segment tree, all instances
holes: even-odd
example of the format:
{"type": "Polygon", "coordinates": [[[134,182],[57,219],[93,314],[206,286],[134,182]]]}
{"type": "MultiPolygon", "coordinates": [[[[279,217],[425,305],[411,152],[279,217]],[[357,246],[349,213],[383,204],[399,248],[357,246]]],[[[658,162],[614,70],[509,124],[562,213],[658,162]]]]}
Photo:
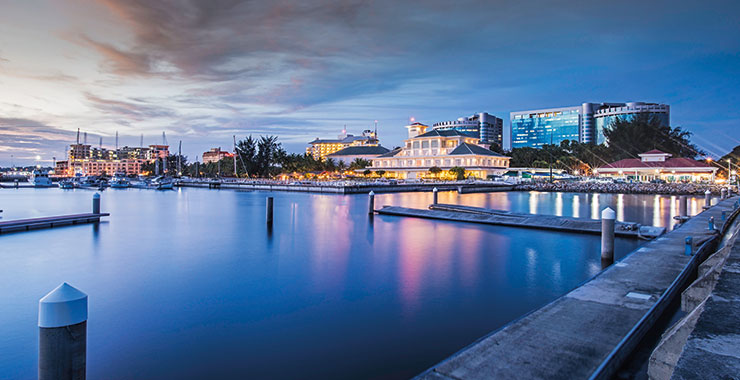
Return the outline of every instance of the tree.
{"type": "Polygon", "coordinates": [[[365,169],[367,170],[364,170],[363,174],[366,176],[368,176],[373,172],[369,169],[365,169]]]}
{"type": "Polygon", "coordinates": [[[718,175],[725,178],[728,178],[728,161],[729,159],[732,166],[733,173],[734,172],[740,169],[740,145],[738,145],[730,152],[721,157],[714,165],[719,166],[718,175]]]}
{"type": "Polygon", "coordinates": [[[657,116],[645,113],[641,113],[631,118],[619,117],[610,124],[604,128],[603,132],[614,159],[636,158],[638,154],[654,149],[660,150],[678,157],[694,158],[705,153],[690,142],[691,132],[683,130],[679,127],[674,128],[664,125],[657,116]]]}
{"type": "Polygon", "coordinates": [[[384,170],[379,170],[375,172],[377,173],[375,174],[378,174],[378,176],[383,177],[386,173],[386,171],[384,170]]]}
{"type": "Polygon", "coordinates": [[[366,168],[372,165],[372,161],[361,158],[357,158],[351,162],[349,168],[349,169],[353,170],[362,169],[366,168]]]}
{"type": "Polygon", "coordinates": [[[428,169],[428,170],[432,175],[437,176],[443,171],[442,169],[437,166],[433,166],[428,169]]]}
{"type": "Polygon", "coordinates": [[[455,176],[457,180],[464,180],[465,178],[465,170],[463,167],[455,166],[456,167],[452,167],[449,171],[449,173],[455,176]]]}
{"type": "Polygon", "coordinates": [[[494,142],[490,145],[489,149],[494,152],[500,154],[504,154],[503,148],[499,144],[494,142]]]}

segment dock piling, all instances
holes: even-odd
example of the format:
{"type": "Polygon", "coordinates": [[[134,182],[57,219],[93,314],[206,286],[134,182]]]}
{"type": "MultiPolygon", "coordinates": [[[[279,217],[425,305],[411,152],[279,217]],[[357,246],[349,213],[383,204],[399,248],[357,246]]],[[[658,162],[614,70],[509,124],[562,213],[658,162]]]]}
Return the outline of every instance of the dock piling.
{"type": "Polygon", "coordinates": [[[615,224],[616,214],[611,208],[607,207],[602,211],[601,216],[602,221],[601,230],[601,255],[602,263],[606,263],[611,264],[614,259],[615,224]]]}
{"type": "Polygon", "coordinates": [[[273,204],[274,202],[273,197],[267,197],[266,202],[266,222],[268,225],[272,225],[273,221],[273,204]]]}
{"type": "Polygon", "coordinates": [[[375,198],[375,193],[372,191],[370,191],[369,194],[369,208],[368,213],[369,215],[373,215],[375,211],[375,201],[374,196],[375,198]]]}
{"type": "Polygon", "coordinates": [[[88,296],[84,293],[66,283],[63,283],[39,300],[38,324],[39,330],[39,347],[38,380],[84,380],[86,376],[86,353],[87,333],[86,329],[88,296]]]}
{"type": "Polygon", "coordinates": [[[708,229],[710,230],[714,230],[715,228],[714,222],[714,218],[715,217],[711,216],[708,221],[708,229]]]}
{"type": "Polygon", "coordinates": [[[433,195],[433,204],[436,205],[438,204],[438,191],[437,187],[435,187],[432,189],[433,195]]]}
{"type": "Polygon", "coordinates": [[[726,188],[722,188],[720,192],[721,196],[721,200],[725,200],[727,197],[727,190],[726,188]]]}
{"type": "Polygon", "coordinates": [[[704,209],[707,209],[711,207],[711,192],[709,189],[705,191],[705,204],[704,209]]]}
{"type": "Polygon", "coordinates": [[[687,217],[687,204],[688,198],[683,195],[679,197],[679,216],[683,222],[687,217]]]}
{"type": "Polygon", "coordinates": [[[101,207],[100,206],[101,198],[100,194],[96,192],[93,196],[92,203],[92,213],[96,214],[100,214],[101,207]]]}

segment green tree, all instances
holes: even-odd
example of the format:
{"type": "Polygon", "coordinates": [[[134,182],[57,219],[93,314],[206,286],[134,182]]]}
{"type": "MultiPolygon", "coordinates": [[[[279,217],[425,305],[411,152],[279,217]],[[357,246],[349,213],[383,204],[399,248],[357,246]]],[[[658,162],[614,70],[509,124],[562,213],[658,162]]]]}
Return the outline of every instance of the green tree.
{"type": "Polygon", "coordinates": [[[495,142],[491,144],[490,145],[489,149],[494,152],[503,155],[504,153],[502,146],[495,142]]]}
{"type": "Polygon", "coordinates": [[[379,177],[383,177],[386,173],[386,171],[384,170],[380,170],[376,171],[376,173],[379,177]]]}
{"type": "Polygon", "coordinates": [[[465,178],[465,169],[462,167],[456,166],[449,169],[449,173],[455,176],[457,180],[464,180],[465,178]]]}
{"type": "Polygon", "coordinates": [[[362,169],[366,168],[372,165],[372,161],[360,158],[357,158],[351,162],[349,168],[353,170],[362,169]]]}
{"type": "Polygon", "coordinates": [[[443,171],[442,169],[437,166],[433,166],[428,169],[428,170],[432,175],[437,176],[443,171]]]}
{"type": "Polygon", "coordinates": [[[603,132],[614,159],[636,158],[640,154],[653,149],[657,149],[674,155],[674,157],[681,157],[694,158],[705,153],[690,142],[691,132],[683,130],[679,127],[673,128],[669,126],[662,125],[658,116],[642,113],[632,118],[618,118],[609,125],[605,127],[603,132]]]}

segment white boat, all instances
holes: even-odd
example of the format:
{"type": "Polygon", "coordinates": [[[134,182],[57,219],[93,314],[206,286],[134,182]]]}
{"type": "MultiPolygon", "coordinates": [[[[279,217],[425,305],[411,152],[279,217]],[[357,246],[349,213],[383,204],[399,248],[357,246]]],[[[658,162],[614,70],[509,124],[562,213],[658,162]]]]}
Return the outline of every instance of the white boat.
{"type": "Polygon", "coordinates": [[[148,185],[148,188],[159,190],[169,190],[174,188],[174,182],[171,178],[163,176],[159,176],[151,180],[148,185]]]}
{"type": "Polygon", "coordinates": [[[110,180],[109,185],[112,188],[127,188],[131,186],[130,182],[122,175],[117,174],[110,180]]]}
{"type": "Polygon", "coordinates": [[[37,169],[33,171],[31,176],[28,181],[35,187],[41,187],[39,188],[48,187],[52,187],[53,185],[51,180],[49,177],[48,173],[37,169]]]}
{"type": "Polygon", "coordinates": [[[72,179],[66,179],[59,182],[59,187],[63,189],[73,189],[79,187],[78,183],[72,179]]]}

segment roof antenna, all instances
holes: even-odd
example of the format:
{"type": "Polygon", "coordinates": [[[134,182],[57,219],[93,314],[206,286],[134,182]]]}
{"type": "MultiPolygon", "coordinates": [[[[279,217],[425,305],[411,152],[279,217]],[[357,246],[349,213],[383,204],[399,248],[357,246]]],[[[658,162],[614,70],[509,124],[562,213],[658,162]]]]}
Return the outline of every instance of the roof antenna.
{"type": "Polygon", "coordinates": [[[118,150],[119,139],[118,135],[118,131],[116,131],[115,144],[115,149],[118,150]]]}
{"type": "Polygon", "coordinates": [[[76,142],[77,145],[79,145],[80,141],[80,128],[78,128],[76,142]]]}

